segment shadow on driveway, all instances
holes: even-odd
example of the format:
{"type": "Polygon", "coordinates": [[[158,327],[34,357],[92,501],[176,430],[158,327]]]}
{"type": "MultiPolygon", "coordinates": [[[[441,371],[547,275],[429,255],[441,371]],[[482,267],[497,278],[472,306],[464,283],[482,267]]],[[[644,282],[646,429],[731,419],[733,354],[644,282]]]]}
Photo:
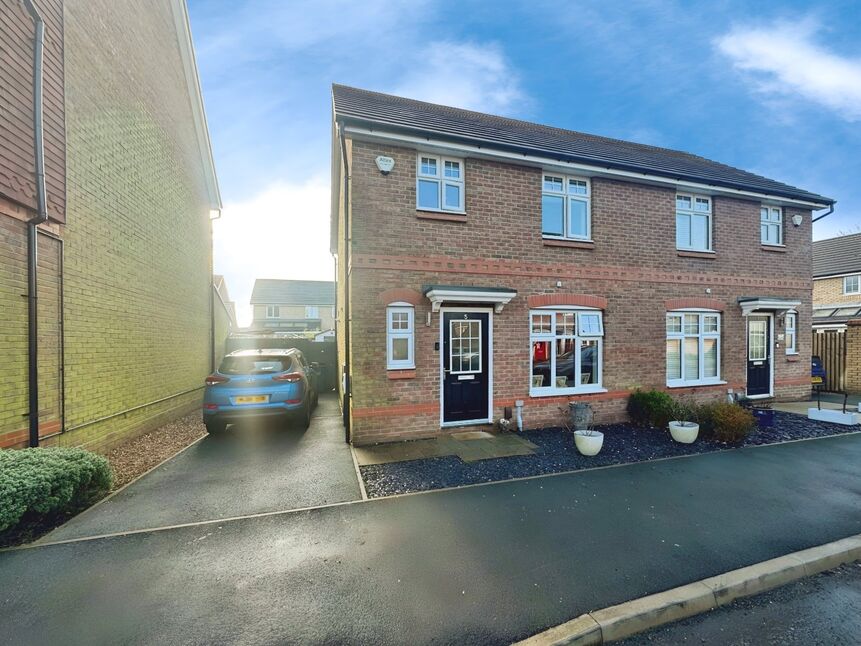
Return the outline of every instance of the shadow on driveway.
{"type": "Polygon", "coordinates": [[[332,394],[321,397],[308,430],[304,431],[295,426],[251,424],[231,427],[224,434],[205,437],[181,453],[109,499],[74,518],[42,539],[45,542],[273,511],[315,506],[362,498],[349,447],[344,441],[344,433],[336,397],[332,394]]]}

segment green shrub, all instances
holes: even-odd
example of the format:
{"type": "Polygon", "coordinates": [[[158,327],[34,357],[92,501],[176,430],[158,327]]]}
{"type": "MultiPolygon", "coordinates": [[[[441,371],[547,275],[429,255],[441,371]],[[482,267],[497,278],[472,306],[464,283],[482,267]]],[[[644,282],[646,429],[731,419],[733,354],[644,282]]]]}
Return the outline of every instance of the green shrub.
{"type": "Polygon", "coordinates": [[[755,417],[750,411],[736,404],[725,402],[712,404],[710,412],[710,422],[707,431],[714,439],[722,442],[735,443],[742,441],[756,425],[755,417]]]}
{"type": "Polygon", "coordinates": [[[630,395],[627,405],[627,411],[633,423],[642,426],[653,426],[661,428],[666,427],[673,416],[675,404],[671,397],[665,392],[654,390],[645,391],[637,390],[630,395]]]}
{"type": "Polygon", "coordinates": [[[0,450],[0,534],[15,527],[23,518],[33,523],[43,519],[48,523],[50,518],[79,511],[107,493],[112,484],[112,473],[107,458],[78,448],[33,448],[18,450],[0,450]]]}

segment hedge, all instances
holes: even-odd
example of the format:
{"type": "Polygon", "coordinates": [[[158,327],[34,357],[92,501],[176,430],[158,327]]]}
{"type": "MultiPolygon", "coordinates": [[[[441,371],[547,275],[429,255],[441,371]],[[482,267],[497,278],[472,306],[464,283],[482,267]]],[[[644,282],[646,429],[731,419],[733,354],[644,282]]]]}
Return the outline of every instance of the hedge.
{"type": "Polygon", "coordinates": [[[13,528],[24,519],[31,522],[76,512],[96,501],[109,491],[112,483],[112,474],[109,463],[106,458],[88,451],[76,448],[33,448],[18,450],[0,450],[0,534],[13,528]]]}

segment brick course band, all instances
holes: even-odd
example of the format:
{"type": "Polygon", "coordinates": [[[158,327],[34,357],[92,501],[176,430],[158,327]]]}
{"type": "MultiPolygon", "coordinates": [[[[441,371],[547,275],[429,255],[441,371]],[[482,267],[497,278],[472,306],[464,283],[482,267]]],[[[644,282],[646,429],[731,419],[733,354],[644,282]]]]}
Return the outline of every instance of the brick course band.
{"type": "Polygon", "coordinates": [[[722,301],[706,298],[678,298],[674,299],[669,299],[665,300],[665,306],[668,311],[683,309],[707,309],[719,311],[724,311],[725,305],[722,301]]]}
{"type": "Polygon", "coordinates": [[[378,299],[381,304],[386,305],[398,302],[405,302],[414,305],[418,305],[423,299],[422,294],[415,290],[404,288],[394,288],[383,291],[378,295],[378,299]]]}
{"type": "Polygon", "coordinates": [[[797,279],[766,279],[756,276],[743,276],[708,273],[668,272],[639,267],[561,265],[545,265],[508,260],[454,259],[446,257],[420,257],[401,255],[367,254],[353,254],[350,269],[369,269],[508,276],[539,277],[556,277],[561,275],[571,279],[587,279],[613,281],[648,282],[684,284],[721,285],[755,288],[775,288],[801,290],[810,290],[811,280],[797,279]]]}
{"type": "Polygon", "coordinates": [[[595,308],[603,310],[607,309],[607,298],[598,296],[586,294],[547,294],[528,296],[527,303],[530,308],[558,305],[578,306],[595,308]]]}

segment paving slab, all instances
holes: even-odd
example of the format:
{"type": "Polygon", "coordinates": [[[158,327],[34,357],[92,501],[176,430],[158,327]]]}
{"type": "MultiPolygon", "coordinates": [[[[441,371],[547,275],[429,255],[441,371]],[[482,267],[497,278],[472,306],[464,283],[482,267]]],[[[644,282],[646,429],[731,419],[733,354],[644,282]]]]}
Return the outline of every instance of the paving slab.
{"type": "Polygon", "coordinates": [[[508,644],[589,612],[800,550],[861,533],[861,434],[835,437],[362,502],[291,513],[25,549],[0,553],[0,642],[17,644],[169,643],[422,644],[508,644]]]}
{"type": "Polygon", "coordinates": [[[224,434],[207,436],[156,469],[107,500],[87,510],[43,538],[44,542],[279,510],[312,506],[362,498],[349,446],[346,442],[335,395],[322,396],[308,430],[282,425],[232,427],[224,434]]]}

